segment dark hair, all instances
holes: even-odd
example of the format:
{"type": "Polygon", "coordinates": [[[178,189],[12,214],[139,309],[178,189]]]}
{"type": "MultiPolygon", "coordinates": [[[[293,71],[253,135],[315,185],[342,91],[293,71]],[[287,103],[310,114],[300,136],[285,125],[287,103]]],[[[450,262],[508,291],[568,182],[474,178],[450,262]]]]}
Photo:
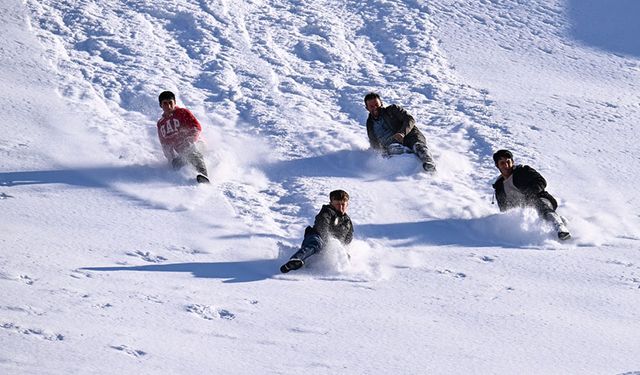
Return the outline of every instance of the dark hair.
{"type": "Polygon", "coordinates": [[[349,194],[346,191],[342,190],[333,190],[335,191],[331,191],[329,196],[331,201],[335,200],[340,201],[348,201],[350,197],[349,198],[349,194]]]}
{"type": "Polygon", "coordinates": [[[513,155],[510,151],[505,149],[503,149],[496,151],[493,155],[494,164],[497,166],[498,162],[501,158],[509,159],[513,159],[513,155]]]}
{"type": "Polygon", "coordinates": [[[175,96],[173,92],[169,91],[164,91],[159,95],[158,99],[160,104],[161,104],[163,100],[175,100],[175,96]]]}
{"type": "Polygon", "coordinates": [[[379,94],[375,92],[370,92],[364,96],[364,101],[366,105],[367,101],[375,99],[381,99],[379,94]]]}

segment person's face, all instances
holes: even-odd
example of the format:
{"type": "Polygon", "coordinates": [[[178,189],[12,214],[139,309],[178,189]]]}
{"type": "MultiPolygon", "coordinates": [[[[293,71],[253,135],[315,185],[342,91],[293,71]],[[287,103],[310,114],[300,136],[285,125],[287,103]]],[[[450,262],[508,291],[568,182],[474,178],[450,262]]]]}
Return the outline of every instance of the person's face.
{"type": "Polygon", "coordinates": [[[497,167],[500,171],[501,175],[507,178],[513,173],[514,163],[513,159],[509,158],[504,158],[504,157],[499,159],[497,163],[497,167]]]}
{"type": "Polygon", "coordinates": [[[164,114],[171,114],[175,109],[176,103],[174,99],[165,99],[160,102],[160,106],[163,110],[164,114]]]}
{"type": "Polygon", "coordinates": [[[348,200],[330,200],[330,205],[340,213],[345,215],[349,203],[348,200]]]}
{"type": "Polygon", "coordinates": [[[382,103],[380,99],[379,98],[375,98],[366,101],[366,108],[369,113],[375,118],[378,118],[380,114],[380,110],[382,107],[382,103]]]}

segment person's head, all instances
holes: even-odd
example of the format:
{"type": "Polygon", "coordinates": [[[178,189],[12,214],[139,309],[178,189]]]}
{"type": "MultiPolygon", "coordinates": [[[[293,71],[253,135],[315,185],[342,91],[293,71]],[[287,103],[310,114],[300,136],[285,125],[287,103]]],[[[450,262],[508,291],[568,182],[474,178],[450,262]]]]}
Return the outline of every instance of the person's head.
{"type": "Polygon", "coordinates": [[[159,96],[158,98],[160,107],[162,108],[164,113],[166,114],[170,114],[171,113],[175,110],[176,102],[174,93],[170,91],[163,91],[159,96]]]}
{"type": "Polygon", "coordinates": [[[513,172],[514,164],[513,155],[510,151],[505,149],[497,150],[493,155],[494,164],[499,170],[501,174],[504,178],[508,178],[513,172]]]}
{"type": "Polygon", "coordinates": [[[379,94],[374,92],[369,92],[371,93],[366,94],[364,98],[365,107],[370,114],[375,118],[378,118],[380,114],[380,109],[383,105],[379,94]]]}
{"type": "Polygon", "coordinates": [[[346,213],[349,201],[349,195],[346,191],[342,190],[335,190],[329,193],[330,201],[330,205],[340,213],[344,214],[346,213]]]}

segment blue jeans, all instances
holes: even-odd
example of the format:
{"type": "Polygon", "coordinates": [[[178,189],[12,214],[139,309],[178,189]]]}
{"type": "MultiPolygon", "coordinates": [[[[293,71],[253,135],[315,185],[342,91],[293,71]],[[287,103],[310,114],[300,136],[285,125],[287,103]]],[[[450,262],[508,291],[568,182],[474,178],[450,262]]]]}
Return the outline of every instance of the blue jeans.
{"type": "Polygon", "coordinates": [[[307,227],[305,231],[305,236],[300,249],[290,258],[296,258],[304,261],[311,256],[321,251],[324,247],[324,242],[320,235],[311,229],[311,227],[307,227]]]}

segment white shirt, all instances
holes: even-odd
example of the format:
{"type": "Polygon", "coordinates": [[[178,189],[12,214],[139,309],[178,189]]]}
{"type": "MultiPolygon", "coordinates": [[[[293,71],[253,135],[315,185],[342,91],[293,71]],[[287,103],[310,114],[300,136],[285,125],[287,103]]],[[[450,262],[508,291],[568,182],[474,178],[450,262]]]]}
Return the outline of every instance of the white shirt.
{"type": "Polygon", "coordinates": [[[524,205],[525,201],[525,195],[518,190],[513,183],[513,173],[509,178],[503,180],[503,184],[507,202],[511,204],[520,206],[524,205]]]}

